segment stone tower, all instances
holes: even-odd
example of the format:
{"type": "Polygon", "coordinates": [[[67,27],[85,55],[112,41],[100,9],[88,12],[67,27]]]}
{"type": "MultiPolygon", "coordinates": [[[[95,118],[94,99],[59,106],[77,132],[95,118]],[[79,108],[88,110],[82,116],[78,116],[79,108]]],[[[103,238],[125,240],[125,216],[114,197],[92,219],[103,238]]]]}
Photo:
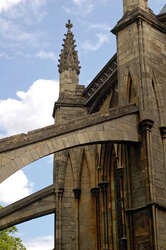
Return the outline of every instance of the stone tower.
{"type": "Polygon", "coordinates": [[[142,142],[139,149],[134,151],[130,147],[130,165],[129,169],[130,175],[130,184],[132,188],[129,204],[127,206],[126,213],[129,227],[128,242],[128,249],[166,249],[166,237],[164,236],[166,228],[166,162],[165,139],[166,133],[165,129],[166,125],[166,99],[165,95],[166,85],[166,28],[165,24],[166,16],[163,14],[157,16],[149,9],[147,0],[124,0],[124,15],[112,31],[117,37],[118,88],[119,96],[119,105],[135,102],[139,110],[139,127],[142,142]],[[135,155],[136,163],[131,154],[135,155]],[[128,221],[132,220],[132,223],[128,221]]]}
{"type": "Polygon", "coordinates": [[[149,9],[147,0],[123,0],[124,14],[112,31],[117,37],[117,52],[103,68],[86,89],[79,84],[79,78],[80,68],[73,35],[71,31],[72,25],[70,19],[66,25],[67,29],[59,62],[60,84],[60,91],[59,100],[55,103],[54,112],[55,124],[62,124],[87,114],[91,115],[96,112],[103,112],[109,109],[114,110],[121,116],[118,110],[121,108],[137,110],[137,123],[140,139],[140,144],[136,146],[132,143],[126,144],[117,140],[115,144],[109,143],[90,145],[63,151],[55,154],[54,161],[54,183],[56,190],[56,196],[55,249],[100,250],[112,249],[116,250],[129,249],[166,249],[166,243],[166,114],[166,36],[166,16],[164,10],[158,17],[149,9]]]}
{"type": "Polygon", "coordinates": [[[126,13],[133,10],[137,8],[140,8],[144,10],[148,11],[148,0],[124,0],[123,3],[123,11],[125,15],[126,13]]]}

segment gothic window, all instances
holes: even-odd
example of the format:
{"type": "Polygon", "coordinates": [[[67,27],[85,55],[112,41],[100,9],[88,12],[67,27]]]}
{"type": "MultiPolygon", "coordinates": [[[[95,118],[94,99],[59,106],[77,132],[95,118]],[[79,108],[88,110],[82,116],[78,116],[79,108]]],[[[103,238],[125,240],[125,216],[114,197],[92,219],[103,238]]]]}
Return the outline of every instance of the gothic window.
{"type": "Polygon", "coordinates": [[[117,106],[118,104],[118,94],[116,90],[113,90],[113,92],[110,102],[109,108],[112,108],[117,106]]]}
{"type": "Polygon", "coordinates": [[[137,103],[136,93],[135,90],[134,86],[130,73],[128,74],[127,89],[127,99],[128,103],[137,103]]]}

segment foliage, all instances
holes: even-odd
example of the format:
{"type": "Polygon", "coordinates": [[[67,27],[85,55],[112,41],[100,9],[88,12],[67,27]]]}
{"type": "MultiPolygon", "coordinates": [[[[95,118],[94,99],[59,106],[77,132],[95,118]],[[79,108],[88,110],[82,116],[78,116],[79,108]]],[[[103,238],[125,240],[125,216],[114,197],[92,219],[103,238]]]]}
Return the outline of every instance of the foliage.
{"type": "MultiPolygon", "coordinates": [[[[0,231],[0,250],[26,250],[26,249],[22,243],[22,241],[18,236],[17,238],[14,234],[19,230],[14,226],[10,227],[10,228],[0,231]]],[[[1,209],[3,207],[1,206],[0,206],[1,209]]]]}

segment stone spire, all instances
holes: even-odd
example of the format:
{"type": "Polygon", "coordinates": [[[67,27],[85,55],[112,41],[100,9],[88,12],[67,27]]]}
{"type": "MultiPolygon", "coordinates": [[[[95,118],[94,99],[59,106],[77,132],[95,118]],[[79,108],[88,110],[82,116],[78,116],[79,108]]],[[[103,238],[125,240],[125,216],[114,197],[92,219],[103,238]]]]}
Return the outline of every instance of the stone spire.
{"type": "Polygon", "coordinates": [[[70,20],[69,19],[66,25],[67,30],[67,34],[65,34],[65,39],[63,39],[64,43],[61,45],[63,45],[63,49],[61,51],[58,68],[59,66],[59,83],[60,87],[59,92],[59,98],[57,102],[55,103],[54,107],[53,116],[55,119],[56,124],[59,124],[67,122],[72,119],[79,117],[77,116],[82,116],[85,112],[86,114],[86,109],[84,109],[84,98],[82,97],[82,93],[85,88],[85,86],[81,85],[79,85],[79,78],[80,68],[78,58],[78,54],[74,47],[76,47],[73,32],[72,34],[71,29],[73,26],[70,20]]]}
{"type": "Polygon", "coordinates": [[[73,32],[72,34],[71,29],[73,26],[70,21],[69,19],[67,25],[66,23],[66,27],[68,30],[66,35],[65,33],[66,38],[62,40],[65,42],[62,44],[63,48],[61,51],[59,62],[59,66],[58,64],[59,69],[59,73],[61,73],[70,68],[70,69],[75,70],[78,75],[79,75],[80,71],[80,68],[78,58],[78,54],[74,47],[76,47],[73,32]]]}

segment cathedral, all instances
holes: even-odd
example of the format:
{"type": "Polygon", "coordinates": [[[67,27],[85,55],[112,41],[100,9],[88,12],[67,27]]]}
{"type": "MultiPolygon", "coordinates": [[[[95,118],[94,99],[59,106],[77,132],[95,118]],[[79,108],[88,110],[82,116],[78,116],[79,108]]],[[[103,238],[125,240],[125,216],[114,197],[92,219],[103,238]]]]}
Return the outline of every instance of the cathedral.
{"type": "Polygon", "coordinates": [[[54,250],[166,250],[166,4],[159,15],[155,15],[148,5],[148,0],[123,0],[123,15],[111,32],[116,36],[117,46],[117,51],[86,88],[79,84],[80,65],[76,49],[71,20],[66,25],[67,30],[59,60],[59,80],[60,88],[59,99],[54,103],[53,114],[55,124],[23,134],[12,136],[0,140],[0,183],[25,166],[50,154],[54,154],[53,167],[53,184],[31,195],[0,210],[0,230],[39,217],[50,214],[55,214],[54,250]]]}
{"type": "Polygon", "coordinates": [[[136,120],[140,143],[136,144],[130,142],[126,143],[117,139],[114,143],[108,142],[77,147],[55,153],[54,160],[54,183],[57,194],[56,199],[55,240],[55,249],[86,250],[117,250],[166,249],[166,114],[166,4],[160,14],[156,16],[148,6],[148,0],[123,0],[123,16],[112,30],[117,40],[117,52],[101,70],[86,88],[79,84],[79,77],[80,69],[72,27],[70,19],[66,25],[67,29],[59,60],[60,90],[59,98],[54,107],[53,115],[56,125],[67,123],[74,119],[97,112],[104,112],[110,108],[118,112],[118,108],[126,106],[128,110],[132,107],[136,115],[136,120]]]}

